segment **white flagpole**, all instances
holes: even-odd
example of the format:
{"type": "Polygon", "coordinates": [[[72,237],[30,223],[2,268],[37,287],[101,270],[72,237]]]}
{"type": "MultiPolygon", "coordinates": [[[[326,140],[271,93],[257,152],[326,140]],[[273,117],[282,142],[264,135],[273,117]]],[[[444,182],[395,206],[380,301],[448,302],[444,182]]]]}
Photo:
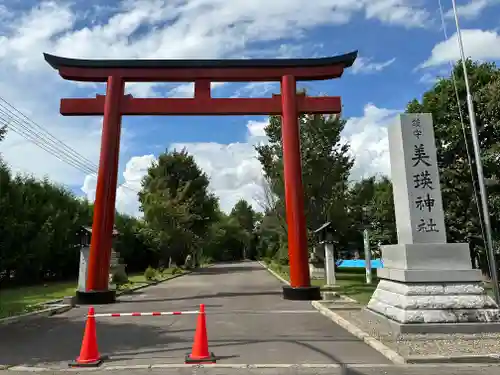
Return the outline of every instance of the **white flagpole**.
{"type": "Polygon", "coordinates": [[[456,3],[456,0],[452,0],[453,9],[457,32],[457,36],[463,69],[467,98],[467,102],[469,118],[472,136],[475,160],[476,164],[478,181],[480,192],[485,230],[488,260],[493,288],[494,295],[496,303],[500,305],[500,295],[495,257],[495,253],[493,247],[492,234],[489,209],[484,177],[482,159],[481,161],[480,146],[478,136],[477,127],[472,95],[470,90],[470,86],[468,77],[466,59],[464,51],[463,44],[456,3]]]}

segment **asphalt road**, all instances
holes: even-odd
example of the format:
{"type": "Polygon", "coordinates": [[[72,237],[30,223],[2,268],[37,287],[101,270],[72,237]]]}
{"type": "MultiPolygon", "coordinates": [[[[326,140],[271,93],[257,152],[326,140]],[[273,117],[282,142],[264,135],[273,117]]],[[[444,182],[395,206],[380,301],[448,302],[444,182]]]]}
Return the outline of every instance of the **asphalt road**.
{"type": "MultiPolygon", "coordinates": [[[[387,364],[389,360],[314,310],[308,302],[285,301],[281,297],[281,284],[257,263],[253,262],[244,263],[217,265],[120,298],[120,302],[112,305],[95,306],[97,312],[136,312],[196,310],[202,302],[206,305],[208,334],[210,350],[219,357],[218,364],[387,364]]],[[[182,364],[186,353],[190,352],[195,328],[196,315],[178,316],[97,318],[97,333],[100,352],[110,356],[106,366],[170,364],[182,364]]],[[[78,307],[64,314],[48,318],[40,318],[28,323],[18,323],[0,327],[0,365],[20,365],[65,368],[68,362],[78,355],[81,343],[87,307],[78,307]]]]}

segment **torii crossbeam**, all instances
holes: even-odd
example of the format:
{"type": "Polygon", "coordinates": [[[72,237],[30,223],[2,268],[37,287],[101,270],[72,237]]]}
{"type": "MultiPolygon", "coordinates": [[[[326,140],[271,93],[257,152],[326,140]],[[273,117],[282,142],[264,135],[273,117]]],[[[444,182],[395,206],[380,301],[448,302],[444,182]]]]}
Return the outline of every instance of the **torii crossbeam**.
{"type": "Polygon", "coordinates": [[[45,60],[66,80],[107,83],[106,95],[98,95],[94,98],[71,98],[61,99],[61,114],[67,116],[104,115],[101,147],[87,279],[86,290],[77,292],[79,303],[109,303],[115,301],[115,292],[108,290],[108,272],[110,260],[112,231],[114,220],[121,125],[121,116],[127,115],[282,115],[282,127],[285,191],[291,286],[283,286],[283,298],[295,300],[311,300],[320,299],[319,287],[311,286],[308,264],[307,236],[304,211],[298,116],[303,113],[320,114],[336,114],[341,112],[341,97],[310,97],[296,92],[296,80],[323,80],[341,77],[345,68],[351,67],[357,56],[357,51],[342,56],[313,59],[173,60],[95,60],[71,59],[45,54],[45,60]],[[194,82],[194,98],[136,98],[124,94],[125,82],[194,82]],[[281,94],[266,98],[211,98],[211,82],[281,82],[281,94]]]}

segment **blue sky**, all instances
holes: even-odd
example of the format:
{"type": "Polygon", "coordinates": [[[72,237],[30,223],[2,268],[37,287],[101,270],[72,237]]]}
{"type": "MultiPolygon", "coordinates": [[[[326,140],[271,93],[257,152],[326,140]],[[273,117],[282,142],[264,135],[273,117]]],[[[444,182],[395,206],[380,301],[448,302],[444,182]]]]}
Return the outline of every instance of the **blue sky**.
{"type": "MultiPolygon", "coordinates": [[[[450,61],[458,57],[454,20],[446,14],[446,28],[450,39],[445,43],[437,0],[252,0],[130,0],[120,1],[88,0],[58,1],[4,0],[0,5],[0,96],[28,115],[34,121],[90,161],[90,166],[98,163],[100,118],[64,118],[58,114],[60,97],[85,97],[104,92],[104,86],[65,82],[43,61],[42,52],[81,58],[271,58],[330,56],[358,50],[359,58],[354,67],[347,70],[342,78],[333,81],[300,83],[312,95],[326,94],[343,96],[344,115],[349,121],[343,136],[351,145],[356,161],[353,178],[389,171],[386,127],[410,100],[431,87],[436,77],[448,74],[450,61]]],[[[120,161],[120,184],[117,206],[121,211],[137,214],[137,202],[134,191],[150,162],[165,148],[187,147],[210,177],[212,189],[219,195],[222,207],[227,210],[240,198],[246,198],[259,210],[263,199],[260,167],[252,150],[256,142],[266,142],[262,130],[267,117],[137,117],[124,119],[120,161]]],[[[15,170],[49,177],[92,199],[95,189],[95,177],[52,156],[11,131],[6,141],[0,145],[0,151],[15,170]]],[[[498,33],[500,0],[458,0],[466,52],[475,59],[498,61],[500,57],[500,37],[498,33]]],[[[278,84],[221,84],[213,88],[213,95],[219,97],[244,96],[268,96],[279,91],[278,84]]],[[[160,84],[138,84],[126,88],[135,96],[192,96],[189,85],[160,84]]],[[[451,0],[442,0],[445,13],[450,12],[451,0]]]]}

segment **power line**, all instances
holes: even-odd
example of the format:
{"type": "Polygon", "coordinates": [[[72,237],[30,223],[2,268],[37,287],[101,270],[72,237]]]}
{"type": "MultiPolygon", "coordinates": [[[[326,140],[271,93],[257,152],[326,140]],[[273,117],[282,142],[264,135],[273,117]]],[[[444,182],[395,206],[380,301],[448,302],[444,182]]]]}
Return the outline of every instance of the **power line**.
{"type": "Polygon", "coordinates": [[[488,204],[488,200],[484,177],[479,140],[476,122],[473,100],[469,83],[466,61],[457,8],[455,0],[452,0],[453,11],[454,15],[457,32],[457,39],[462,62],[462,66],[464,75],[464,79],[467,95],[467,104],[475,158],[477,176],[482,206],[485,231],[486,236],[487,252],[494,294],[497,305],[500,305],[500,288],[499,288],[495,253],[493,247],[492,231],[488,204]]]}
{"type": "MultiPolygon", "coordinates": [[[[477,208],[481,232],[482,238],[486,248],[486,238],[481,207],[480,206],[480,198],[476,187],[472,165],[472,159],[469,147],[466,127],[464,119],[463,111],[462,111],[460,98],[457,81],[453,63],[450,60],[449,64],[451,69],[451,76],[454,88],[459,115],[464,138],[465,145],[469,168],[469,172],[471,177],[474,196],[475,203],[477,208]]],[[[445,41],[449,40],[448,36],[444,12],[441,0],[438,0],[439,9],[441,18],[441,22],[445,41]]]]}
{"type": "Polygon", "coordinates": [[[70,155],[72,155],[78,159],[82,160],[89,166],[93,169],[97,171],[97,165],[82,155],[77,152],[62,141],[58,139],[46,130],[36,123],[30,119],[16,108],[7,102],[0,96],[0,115],[5,111],[12,115],[15,115],[19,121],[34,128],[39,130],[48,143],[52,144],[56,147],[59,147],[70,155]]]}
{"type": "MultiPolygon", "coordinates": [[[[52,155],[62,162],[74,168],[87,175],[96,176],[98,167],[91,161],[72,148],[49,132],[41,126],[37,124],[0,96],[0,125],[4,125],[15,133],[52,155]]],[[[119,185],[138,194],[138,191],[124,184],[119,185]]]]}

